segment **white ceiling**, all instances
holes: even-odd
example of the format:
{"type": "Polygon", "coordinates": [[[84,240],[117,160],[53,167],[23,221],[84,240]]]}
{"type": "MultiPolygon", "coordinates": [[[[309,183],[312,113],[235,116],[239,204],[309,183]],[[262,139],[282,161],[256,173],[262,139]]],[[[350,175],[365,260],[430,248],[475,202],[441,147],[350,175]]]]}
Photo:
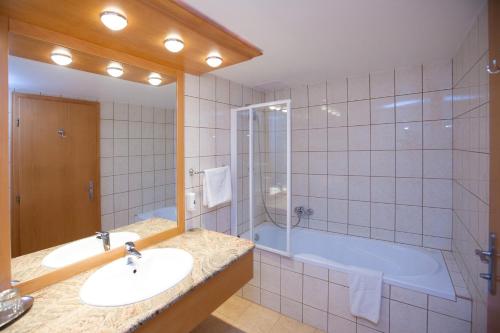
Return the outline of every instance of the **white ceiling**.
{"type": "Polygon", "coordinates": [[[86,72],[73,69],[12,56],[9,56],[9,89],[22,92],[41,93],[48,95],[90,100],[105,101],[111,101],[172,109],[176,109],[176,83],[157,87],[86,72]]]}
{"type": "Polygon", "coordinates": [[[451,59],[485,0],[184,0],[190,5],[263,50],[264,55],[247,62],[215,71],[218,75],[253,87],[316,82],[332,77],[353,75],[398,67],[451,59]]]}

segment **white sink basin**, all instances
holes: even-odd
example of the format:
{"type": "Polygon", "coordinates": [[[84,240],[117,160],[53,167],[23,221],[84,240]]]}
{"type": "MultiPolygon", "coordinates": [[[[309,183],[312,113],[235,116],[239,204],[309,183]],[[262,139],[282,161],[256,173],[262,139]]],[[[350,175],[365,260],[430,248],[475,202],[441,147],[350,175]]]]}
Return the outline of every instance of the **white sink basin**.
{"type": "Polygon", "coordinates": [[[141,259],[135,259],[135,265],[127,265],[127,258],[124,257],[114,261],[98,270],[89,277],[80,290],[80,298],[85,304],[96,306],[123,306],[148,299],[174,286],[187,276],[191,272],[193,265],[193,257],[186,251],[174,248],[161,248],[142,251],[141,259]]]}
{"type": "MultiPolygon", "coordinates": [[[[56,249],[46,256],[42,261],[42,265],[51,268],[60,268],[87,258],[104,252],[103,244],[102,240],[96,238],[96,236],[84,238],[67,244],[56,249]]],[[[140,238],[138,234],[131,232],[110,232],[110,247],[111,249],[123,246],[125,242],[138,240],[140,238]]]]}

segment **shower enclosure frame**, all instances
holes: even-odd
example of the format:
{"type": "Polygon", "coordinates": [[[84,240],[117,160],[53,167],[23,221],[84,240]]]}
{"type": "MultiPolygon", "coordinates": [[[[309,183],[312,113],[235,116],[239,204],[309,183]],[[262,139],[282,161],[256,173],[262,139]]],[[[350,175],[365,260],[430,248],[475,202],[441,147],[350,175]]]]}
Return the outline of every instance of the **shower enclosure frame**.
{"type": "Polygon", "coordinates": [[[290,242],[291,234],[292,203],[291,180],[291,99],[286,99],[269,102],[254,104],[243,107],[231,109],[231,172],[232,190],[231,213],[231,235],[239,237],[238,232],[238,125],[238,113],[248,111],[248,129],[249,133],[248,140],[248,147],[249,161],[248,165],[249,187],[249,225],[250,239],[254,241],[254,222],[253,181],[254,165],[253,161],[254,153],[253,146],[254,134],[253,127],[254,123],[253,118],[255,109],[280,105],[286,105],[286,196],[286,247],[285,251],[255,243],[256,247],[271,252],[286,256],[290,256],[291,252],[291,246],[290,242]]]}

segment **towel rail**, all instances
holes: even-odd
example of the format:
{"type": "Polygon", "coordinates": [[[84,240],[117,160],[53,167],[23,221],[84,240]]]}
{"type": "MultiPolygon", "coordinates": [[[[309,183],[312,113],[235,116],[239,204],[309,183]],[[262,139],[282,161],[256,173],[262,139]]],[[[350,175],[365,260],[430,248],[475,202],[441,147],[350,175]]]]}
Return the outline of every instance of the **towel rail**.
{"type": "MultiPolygon", "coordinates": [[[[203,170],[196,170],[192,168],[191,167],[188,171],[189,175],[192,176],[199,174],[203,174],[206,172],[203,170]]],[[[222,166],[224,167],[227,165],[222,166]]]]}
{"type": "Polygon", "coordinates": [[[192,168],[190,168],[189,171],[189,175],[192,176],[193,176],[197,174],[204,174],[204,172],[202,169],[201,171],[197,171],[192,168]]]}

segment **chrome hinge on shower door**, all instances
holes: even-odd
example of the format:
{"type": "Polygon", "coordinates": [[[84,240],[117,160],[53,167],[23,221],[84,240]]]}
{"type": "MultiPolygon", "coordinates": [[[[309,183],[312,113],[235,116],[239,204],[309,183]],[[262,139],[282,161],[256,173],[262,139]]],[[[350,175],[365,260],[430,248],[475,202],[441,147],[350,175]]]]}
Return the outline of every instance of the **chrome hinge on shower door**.
{"type": "Polygon", "coordinates": [[[488,289],[490,294],[494,295],[496,291],[495,288],[495,256],[496,258],[495,247],[496,236],[494,233],[490,233],[489,238],[489,248],[486,252],[479,249],[475,249],[475,254],[479,256],[482,262],[488,263],[488,273],[480,273],[480,277],[488,281],[488,289]]]}

